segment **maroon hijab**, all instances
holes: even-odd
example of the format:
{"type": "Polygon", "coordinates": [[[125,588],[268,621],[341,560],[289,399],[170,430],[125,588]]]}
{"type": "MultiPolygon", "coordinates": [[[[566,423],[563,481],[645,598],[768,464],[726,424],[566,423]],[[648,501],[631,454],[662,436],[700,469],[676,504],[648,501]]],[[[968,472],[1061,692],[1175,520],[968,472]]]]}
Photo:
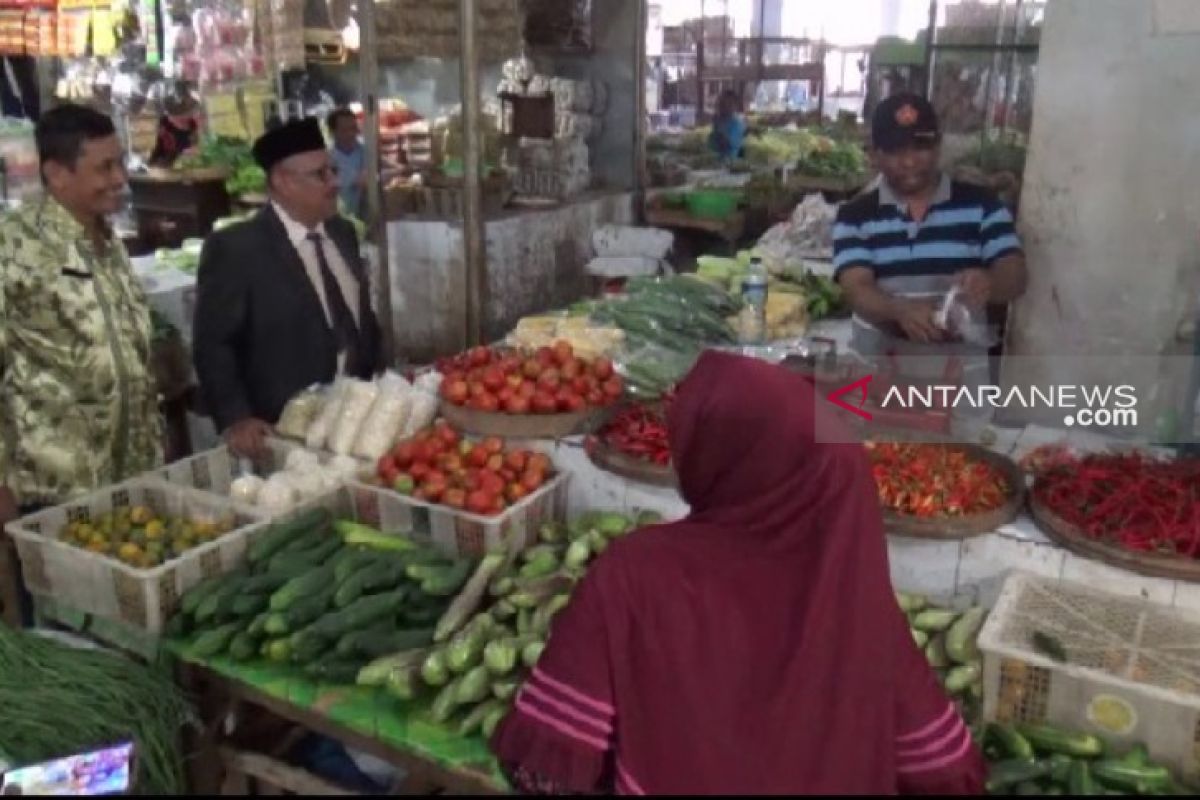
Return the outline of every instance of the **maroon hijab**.
{"type": "Polygon", "coordinates": [[[543,658],[492,742],[499,759],[571,790],[586,791],[613,779],[619,793],[894,793],[905,788],[905,769],[921,791],[976,790],[981,768],[965,730],[915,646],[891,588],[881,516],[866,453],[851,441],[807,381],[782,369],[741,357],[707,353],[680,387],[669,417],[673,458],[691,514],[680,522],[644,529],[613,544],[580,584],[570,606],[557,617],[543,658]],[[972,778],[944,784],[945,772],[966,757],[972,778]]]}

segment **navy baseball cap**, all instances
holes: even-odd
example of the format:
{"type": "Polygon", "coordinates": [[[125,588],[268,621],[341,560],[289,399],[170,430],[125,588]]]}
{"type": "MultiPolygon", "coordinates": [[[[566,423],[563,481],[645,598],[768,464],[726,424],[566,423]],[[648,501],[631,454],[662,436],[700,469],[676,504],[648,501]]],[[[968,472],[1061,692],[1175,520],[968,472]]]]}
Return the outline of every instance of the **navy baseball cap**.
{"type": "Polygon", "coordinates": [[[940,128],[937,114],[932,105],[922,96],[911,93],[899,93],[884,100],[876,107],[872,122],[872,143],[878,150],[893,151],[911,147],[930,147],[940,143],[940,128]]]}

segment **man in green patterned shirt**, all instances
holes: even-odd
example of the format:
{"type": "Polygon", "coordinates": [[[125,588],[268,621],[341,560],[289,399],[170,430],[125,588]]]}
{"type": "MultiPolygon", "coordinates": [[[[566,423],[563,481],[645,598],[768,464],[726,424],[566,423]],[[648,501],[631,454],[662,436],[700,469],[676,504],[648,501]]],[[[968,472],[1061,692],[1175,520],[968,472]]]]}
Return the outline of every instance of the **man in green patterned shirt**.
{"type": "Polygon", "coordinates": [[[150,363],[152,327],[148,304],[121,242],[113,234],[106,218],[119,208],[126,179],[123,148],[109,117],[82,106],[64,105],[42,115],[35,134],[46,196],[3,218],[0,226],[0,524],[37,507],[54,504],[156,467],[163,460],[157,391],[150,363]]]}

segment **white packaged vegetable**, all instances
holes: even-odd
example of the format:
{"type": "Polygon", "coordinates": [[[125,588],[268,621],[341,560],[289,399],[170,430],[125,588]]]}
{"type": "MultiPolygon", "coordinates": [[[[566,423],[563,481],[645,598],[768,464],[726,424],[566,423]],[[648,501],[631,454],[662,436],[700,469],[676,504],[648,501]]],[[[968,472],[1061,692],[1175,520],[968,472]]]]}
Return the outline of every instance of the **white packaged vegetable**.
{"type": "Polygon", "coordinates": [[[443,377],[438,371],[431,371],[422,374],[415,379],[414,388],[432,395],[436,396],[440,389],[443,377]]]}
{"type": "Polygon", "coordinates": [[[305,443],[310,450],[318,450],[325,449],[340,413],[341,408],[348,386],[348,381],[344,379],[339,379],[328,392],[326,401],[321,411],[307,431],[305,443]]]}
{"type": "Polygon", "coordinates": [[[411,409],[401,437],[408,437],[421,430],[430,426],[436,418],[439,404],[436,396],[423,391],[413,392],[411,409]]]}
{"type": "Polygon", "coordinates": [[[378,382],[378,395],[360,430],[352,452],[354,456],[375,462],[392,446],[402,431],[409,415],[413,390],[411,385],[402,377],[393,373],[389,373],[378,382]]]}
{"type": "Polygon", "coordinates": [[[328,469],[342,479],[352,479],[357,476],[361,468],[360,464],[354,459],[348,456],[338,455],[331,459],[328,465],[328,469]]]}
{"type": "Polygon", "coordinates": [[[301,440],[305,439],[310,427],[320,414],[324,401],[324,393],[321,387],[313,387],[298,394],[289,401],[282,414],[276,429],[281,435],[289,438],[301,440]]]}
{"type": "Polygon", "coordinates": [[[258,495],[258,506],[269,513],[276,514],[288,511],[294,507],[296,500],[296,494],[295,489],[287,473],[278,473],[267,480],[258,495]]]}
{"type": "Polygon", "coordinates": [[[351,380],[348,385],[329,443],[329,448],[334,454],[349,455],[353,448],[360,430],[380,392],[376,384],[358,380],[351,380]]]}
{"type": "Polygon", "coordinates": [[[245,505],[253,505],[257,503],[259,495],[265,483],[263,479],[255,475],[245,475],[234,480],[230,487],[230,499],[237,503],[245,505]]]}
{"type": "Polygon", "coordinates": [[[319,458],[316,454],[306,450],[297,448],[288,453],[284,467],[285,471],[300,473],[313,471],[320,467],[320,462],[319,458]]]}
{"type": "Polygon", "coordinates": [[[295,499],[302,502],[319,496],[325,492],[321,467],[317,466],[309,471],[289,471],[286,475],[295,492],[295,499]]]}

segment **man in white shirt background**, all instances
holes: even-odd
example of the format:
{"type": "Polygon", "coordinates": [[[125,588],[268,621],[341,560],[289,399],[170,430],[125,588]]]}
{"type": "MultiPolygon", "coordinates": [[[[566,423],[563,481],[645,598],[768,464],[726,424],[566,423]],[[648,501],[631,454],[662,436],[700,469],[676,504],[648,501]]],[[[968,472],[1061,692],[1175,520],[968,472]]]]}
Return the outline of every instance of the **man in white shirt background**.
{"type": "Polygon", "coordinates": [[[267,173],[270,203],[253,218],[209,235],[201,256],[194,327],[194,361],[204,403],[232,450],[249,458],[261,454],[265,438],[291,396],[316,383],[328,383],[339,375],[370,379],[382,366],[380,327],[371,308],[368,278],[352,223],[337,215],[338,184],[337,171],[315,118],[290,122],[266,133],[254,145],[255,158],[267,173]]]}

